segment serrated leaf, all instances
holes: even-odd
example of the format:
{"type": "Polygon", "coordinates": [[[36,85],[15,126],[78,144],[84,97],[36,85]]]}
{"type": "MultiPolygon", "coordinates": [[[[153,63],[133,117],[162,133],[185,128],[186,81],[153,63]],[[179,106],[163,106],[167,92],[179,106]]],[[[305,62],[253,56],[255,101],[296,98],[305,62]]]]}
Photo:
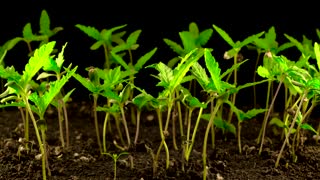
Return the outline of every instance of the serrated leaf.
{"type": "Polygon", "coordinates": [[[52,52],[55,45],[55,41],[51,41],[53,42],[50,42],[41,46],[40,48],[35,50],[34,54],[29,60],[25,67],[25,69],[21,78],[21,83],[22,83],[24,87],[34,76],[43,66],[46,62],[47,61],[49,60],[51,52],[52,52]]]}
{"type": "Polygon", "coordinates": [[[233,124],[226,121],[221,118],[216,117],[215,119],[214,117],[214,125],[218,128],[222,129],[228,132],[230,132],[235,135],[236,135],[236,128],[233,124]]]}
{"type": "Polygon", "coordinates": [[[145,93],[141,93],[139,94],[132,99],[133,104],[135,104],[139,110],[143,110],[141,109],[146,106],[154,97],[149,94],[145,93]]]}
{"type": "Polygon", "coordinates": [[[88,35],[88,36],[93,38],[94,39],[98,41],[101,40],[100,32],[94,27],[90,26],[85,26],[80,24],[76,24],[75,26],[88,35]]]}
{"type": "Polygon", "coordinates": [[[186,54],[185,50],[177,43],[169,39],[165,38],[163,39],[166,44],[175,52],[179,55],[182,56],[186,54]]]}
{"type": "Polygon", "coordinates": [[[231,47],[235,47],[235,43],[234,42],[228,34],[223,30],[219,27],[215,25],[213,25],[214,28],[218,33],[231,47]]]}
{"type": "Polygon", "coordinates": [[[210,82],[209,78],[206,73],[206,70],[197,62],[195,62],[192,67],[191,72],[196,78],[200,85],[203,89],[206,89],[207,86],[210,82]]]}
{"type": "Polygon", "coordinates": [[[109,99],[115,100],[117,102],[121,102],[121,97],[116,93],[109,88],[105,88],[103,92],[100,93],[101,95],[109,99]]]}
{"type": "Polygon", "coordinates": [[[259,114],[266,112],[268,109],[252,109],[248,110],[248,111],[244,113],[240,113],[240,120],[241,122],[245,120],[249,120],[258,115],[259,114]]]}
{"type": "Polygon", "coordinates": [[[303,54],[305,53],[305,51],[303,45],[297,40],[291,36],[290,36],[286,34],[284,34],[285,37],[296,46],[299,51],[303,54]]]}
{"type": "Polygon", "coordinates": [[[138,59],[136,65],[135,63],[134,68],[137,72],[138,71],[141,69],[142,69],[142,68],[148,60],[150,60],[153,55],[154,55],[157,50],[157,48],[154,48],[154,49],[145,54],[138,59]]]}
{"type": "Polygon", "coordinates": [[[209,72],[214,85],[219,95],[219,92],[220,94],[222,90],[221,87],[221,83],[220,74],[221,70],[218,63],[212,55],[210,51],[207,49],[205,49],[204,52],[205,63],[207,68],[209,72]]]}
{"type": "Polygon", "coordinates": [[[226,76],[231,73],[236,69],[237,69],[244,63],[248,61],[248,59],[247,59],[245,60],[244,60],[238,63],[234,64],[229,68],[221,74],[220,78],[222,79],[226,76]]]}
{"type": "Polygon", "coordinates": [[[243,41],[236,47],[241,48],[251,43],[258,38],[264,34],[264,32],[260,32],[260,33],[253,35],[250,36],[243,40],[243,41]]]}
{"type": "Polygon", "coordinates": [[[125,24],[123,25],[117,26],[107,30],[105,29],[104,28],[101,32],[101,35],[103,39],[107,44],[107,45],[111,45],[112,41],[112,33],[117,30],[124,28],[124,27],[128,25],[125,24]]]}
{"type": "Polygon", "coordinates": [[[111,54],[115,61],[123,67],[125,68],[123,69],[129,70],[130,68],[127,63],[123,60],[121,56],[118,55],[113,52],[111,52],[111,54]]]}
{"type": "Polygon", "coordinates": [[[56,59],[56,63],[59,68],[59,72],[64,62],[64,52],[65,48],[67,45],[67,43],[65,43],[62,47],[62,49],[58,55],[58,57],[56,59]]]}
{"type": "Polygon", "coordinates": [[[258,75],[264,78],[271,78],[272,77],[269,72],[268,69],[262,66],[259,66],[257,70],[258,75]]]}

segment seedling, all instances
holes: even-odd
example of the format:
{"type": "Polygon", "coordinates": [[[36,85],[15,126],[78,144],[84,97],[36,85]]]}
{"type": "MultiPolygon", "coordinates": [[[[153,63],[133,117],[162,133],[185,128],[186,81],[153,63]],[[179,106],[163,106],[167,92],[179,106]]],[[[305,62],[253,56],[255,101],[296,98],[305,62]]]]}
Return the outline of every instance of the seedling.
{"type": "Polygon", "coordinates": [[[119,154],[114,154],[106,153],[102,153],[112,158],[114,163],[114,178],[112,179],[116,180],[117,178],[117,162],[120,157],[120,156],[125,155],[129,154],[127,153],[129,152],[122,152],[119,154]]]}
{"type": "MultiPolygon", "coordinates": [[[[233,64],[236,65],[238,62],[238,55],[242,48],[247,45],[253,42],[258,38],[264,34],[264,32],[259,33],[248,37],[241,42],[240,41],[234,42],[228,34],[223,30],[219,27],[215,25],[213,25],[214,29],[218,32],[218,34],[233,48],[225,52],[224,57],[225,59],[229,59],[233,58],[234,60],[233,64]]],[[[234,69],[233,74],[234,74],[233,83],[236,87],[238,79],[237,73],[238,69],[234,69]]],[[[234,105],[236,102],[236,97],[237,93],[233,93],[231,99],[232,97],[231,101],[234,105]]],[[[229,111],[228,122],[231,122],[233,111],[231,110],[229,111]]],[[[229,81],[230,75],[232,74],[229,74],[228,78],[227,76],[227,81],[229,81]]]]}
{"type": "Polygon", "coordinates": [[[44,115],[48,106],[54,98],[60,91],[64,85],[76,70],[77,67],[71,70],[59,80],[54,81],[50,82],[50,86],[48,90],[41,95],[36,92],[32,92],[31,86],[33,79],[35,75],[50,59],[50,54],[52,53],[55,42],[50,42],[43,45],[35,51],[34,55],[30,58],[28,63],[26,65],[22,75],[14,71],[14,69],[9,67],[5,69],[2,65],[1,68],[1,77],[8,80],[6,85],[8,88],[3,95],[7,97],[2,99],[2,103],[6,102],[7,104],[2,105],[1,107],[12,106],[16,106],[25,107],[29,114],[31,118],[38,142],[42,159],[42,171],[43,179],[46,179],[46,168],[49,170],[48,173],[50,176],[50,172],[47,159],[46,152],[46,134],[45,134],[47,127],[44,115]],[[39,120],[36,120],[34,113],[38,114],[39,120]],[[23,100],[17,103],[15,100],[23,100]],[[38,134],[40,129],[41,134],[42,135],[38,134]],[[31,100],[33,104],[29,104],[31,100]]]}

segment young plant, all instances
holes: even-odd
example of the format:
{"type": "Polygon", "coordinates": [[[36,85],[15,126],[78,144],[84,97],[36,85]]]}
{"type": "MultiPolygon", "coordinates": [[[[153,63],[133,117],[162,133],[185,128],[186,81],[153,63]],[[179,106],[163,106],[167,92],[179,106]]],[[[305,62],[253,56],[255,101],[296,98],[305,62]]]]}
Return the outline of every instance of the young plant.
{"type": "Polygon", "coordinates": [[[25,107],[29,114],[33,124],[38,142],[41,155],[42,159],[42,171],[43,179],[46,179],[46,168],[49,170],[48,173],[50,176],[50,172],[48,164],[46,146],[46,134],[45,134],[47,126],[44,116],[47,108],[54,98],[60,91],[64,85],[76,70],[77,67],[71,70],[59,80],[50,83],[49,89],[44,93],[40,95],[36,92],[32,92],[31,85],[33,81],[33,78],[38,71],[43,67],[45,63],[51,59],[50,54],[52,53],[55,42],[50,42],[43,45],[35,51],[34,55],[30,58],[28,63],[26,65],[22,75],[16,72],[15,72],[13,68],[8,68],[4,69],[1,65],[0,72],[1,70],[1,77],[7,79],[7,84],[9,91],[5,91],[6,97],[1,101],[8,103],[1,106],[3,107],[8,106],[18,106],[25,107]],[[34,113],[38,115],[39,120],[36,120],[34,113]],[[17,102],[14,100],[22,100],[22,102],[17,102]],[[41,136],[39,133],[40,130],[41,136]]]}
{"type": "Polygon", "coordinates": [[[231,108],[236,115],[238,120],[237,127],[238,129],[237,134],[238,144],[239,154],[242,154],[241,137],[241,126],[243,122],[247,120],[251,120],[253,118],[257,115],[266,111],[268,110],[266,109],[254,109],[256,108],[246,111],[248,112],[244,112],[229,101],[226,101],[226,102],[231,108]]]}
{"type": "MultiPolygon", "coordinates": [[[[164,129],[162,123],[162,118],[161,114],[162,106],[158,108],[158,116],[161,139],[162,139],[155,158],[155,163],[156,165],[162,148],[164,146],[166,153],[166,168],[170,167],[169,166],[169,151],[166,144],[165,139],[169,134],[168,132],[168,128],[171,117],[172,108],[175,102],[175,96],[176,92],[181,85],[181,83],[185,82],[186,75],[189,71],[190,67],[202,57],[203,53],[203,49],[195,49],[189,53],[184,57],[181,60],[177,66],[173,70],[161,62],[147,67],[152,67],[159,71],[159,75],[155,77],[161,81],[156,85],[164,87],[164,89],[159,95],[158,99],[164,99],[166,103],[167,111],[167,117],[164,129]]],[[[180,126],[182,126],[182,122],[180,122],[180,126]]]]}
{"type": "Polygon", "coordinates": [[[103,154],[107,155],[113,159],[114,165],[114,178],[112,179],[116,180],[117,178],[117,162],[120,157],[120,156],[125,155],[129,154],[127,153],[129,152],[121,152],[120,154],[116,154],[104,153],[103,154]]]}
{"type": "MultiPolygon", "coordinates": [[[[69,126],[67,110],[66,105],[67,102],[70,98],[70,96],[75,89],[76,88],[74,88],[64,95],[63,89],[61,89],[55,98],[51,103],[53,105],[57,108],[58,112],[59,128],[60,135],[60,139],[62,147],[69,147],[70,138],[69,135],[69,126]],[[65,128],[66,144],[65,146],[65,144],[63,128],[65,128]],[[65,126],[63,127],[62,121],[63,122],[64,121],[65,122],[65,126]]],[[[54,77],[59,81],[67,71],[62,71],[64,60],[64,55],[63,57],[64,50],[67,44],[66,43],[63,47],[56,60],[51,59],[44,64],[43,69],[46,72],[43,72],[38,76],[37,80],[42,79],[47,79],[50,77],[54,77]]],[[[71,63],[70,65],[67,69],[71,69],[71,63]]]]}
{"type": "Polygon", "coordinates": [[[95,27],[80,25],[82,24],[76,24],[75,26],[90,37],[97,41],[89,48],[92,50],[96,50],[100,48],[101,46],[103,47],[105,60],[104,64],[104,68],[109,69],[111,68],[112,61],[111,60],[111,53],[110,53],[114,46],[114,43],[120,44],[123,42],[122,37],[125,33],[125,31],[118,33],[114,34],[114,32],[125,27],[126,25],[117,26],[110,29],[103,29],[100,31],[95,28],[95,27]]]}
{"type": "MultiPolygon", "coordinates": [[[[225,52],[224,57],[225,59],[229,59],[233,58],[233,64],[235,65],[238,63],[239,59],[239,53],[243,47],[253,42],[258,38],[264,34],[264,32],[259,33],[248,37],[241,42],[241,41],[234,42],[228,34],[223,30],[219,27],[215,25],[213,25],[214,29],[218,32],[218,34],[233,48],[225,52]]],[[[237,73],[238,69],[234,69],[233,76],[234,74],[233,83],[236,87],[237,85],[238,77],[237,73]]],[[[231,99],[231,101],[234,105],[236,102],[236,97],[237,93],[233,93],[231,99]]],[[[229,111],[228,122],[231,122],[233,111],[231,110],[229,111]]],[[[228,78],[227,76],[227,80],[228,82],[231,75],[232,74],[229,74],[228,78]]]]}
{"type": "MultiPolygon", "coordinates": [[[[294,46],[294,44],[290,42],[289,42],[279,45],[280,44],[276,41],[277,35],[275,31],[275,29],[273,26],[268,30],[269,31],[265,33],[263,38],[261,37],[254,40],[253,45],[249,44],[248,47],[249,49],[253,49],[257,51],[257,58],[256,60],[254,69],[257,69],[259,64],[259,60],[261,59],[261,55],[265,53],[270,52],[275,55],[276,55],[282,51],[294,46]]],[[[256,105],[256,86],[253,86],[253,90],[254,108],[258,107],[256,105]]],[[[253,82],[257,82],[256,81],[257,74],[255,70],[253,76],[253,82]]]]}

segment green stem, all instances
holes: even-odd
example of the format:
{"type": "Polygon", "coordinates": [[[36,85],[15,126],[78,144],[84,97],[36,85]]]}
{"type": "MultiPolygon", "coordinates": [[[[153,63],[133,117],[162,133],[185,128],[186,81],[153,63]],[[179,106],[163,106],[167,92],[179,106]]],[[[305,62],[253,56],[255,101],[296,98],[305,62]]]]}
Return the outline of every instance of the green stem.
{"type": "MultiPolygon", "coordinates": [[[[203,108],[200,108],[198,116],[196,122],[193,132],[191,142],[190,147],[188,147],[188,143],[187,146],[188,148],[187,148],[185,156],[185,157],[188,162],[192,149],[194,144],[197,131],[201,118],[202,112],[203,112],[203,108]]],[[[187,140],[187,143],[189,142],[189,137],[187,140]]]]}
{"type": "MultiPolygon", "coordinates": [[[[38,141],[40,152],[43,158],[44,156],[45,158],[45,153],[46,153],[44,148],[44,144],[42,142],[41,137],[39,133],[38,126],[37,128],[37,123],[33,114],[27,97],[24,97],[23,100],[25,102],[26,106],[26,112],[27,110],[29,114],[33,124],[35,131],[36,136],[38,141]]],[[[44,165],[44,168],[42,163],[42,171],[43,179],[46,180],[46,169],[44,165]]]]}
{"type": "Polygon", "coordinates": [[[302,99],[301,97],[300,102],[298,108],[295,112],[296,112],[294,117],[291,123],[290,127],[288,131],[288,133],[286,133],[285,140],[286,141],[284,141],[277,158],[275,165],[276,169],[279,165],[279,163],[283,152],[286,145],[286,142],[289,142],[289,137],[294,126],[299,113],[298,113],[300,110],[302,106],[304,100],[307,94],[307,92],[306,90],[303,94],[302,99]]]}
{"type": "Polygon", "coordinates": [[[63,101],[63,104],[62,105],[65,122],[65,126],[66,142],[66,147],[68,148],[70,144],[70,140],[69,129],[69,123],[67,110],[66,105],[63,101]]]}
{"type": "Polygon", "coordinates": [[[105,61],[104,67],[107,69],[110,69],[109,54],[108,48],[107,45],[103,44],[104,49],[105,61]]]}
{"type": "Polygon", "coordinates": [[[140,123],[141,114],[141,110],[138,109],[137,112],[136,117],[137,115],[136,120],[136,130],[134,143],[136,146],[138,139],[139,135],[140,123]]]}
{"type": "Polygon", "coordinates": [[[59,99],[58,101],[58,105],[57,109],[58,113],[59,129],[60,138],[61,144],[64,149],[65,146],[64,137],[62,124],[63,124],[62,122],[63,120],[61,116],[61,109],[59,99]]]}
{"type": "Polygon", "coordinates": [[[109,112],[106,112],[105,118],[103,126],[103,149],[104,153],[107,153],[106,146],[106,135],[107,127],[109,116],[110,115],[109,112]]]}
{"type": "Polygon", "coordinates": [[[127,139],[127,148],[129,148],[131,144],[130,136],[128,128],[125,114],[123,106],[121,104],[120,108],[122,116],[122,122],[124,126],[127,139]]]}
{"type": "MultiPolygon", "coordinates": [[[[261,49],[257,49],[257,58],[255,64],[255,68],[254,68],[255,70],[257,69],[260,58],[261,53],[261,49]]],[[[255,109],[257,105],[256,90],[256,86],[253,86],[253,93],[254,103],[254,107],[255,109]]],[[[257,75],[256,71],[255,72],[254,70],[253,78],[253,82],[256,82],[256,73],[257,75]]]]}
{"type": "Polygon", "coordinates": [[[195,108],[190,108],[188,112],[188,117],[187,115],[188,119],[187,122],[188,122],[187,126],[187,130],[186,145],[186,149],[185,147],[186,154],[187,154],[189,147],[190,134],[191,128],[191,121],[192,113],[194,109],[195,108]]]}
{"type": "MultiPolygon", "coordinates": [[[[271,86],[271,81],[268,81],[267,94],[265,108],[268,109],[269,107],[270,94],[271,86]]],[[[256,142],[257,142],[258,145],[261,141],[261,137],[263,132],[263,125],[261,129],[260,129],[258,137],[256,142]]],[[[263,123],[262,124],[264,125],[266,123],[267,119],[268,112],[265,112],[264,117],[263,123]]]]}
{"type": "Polygon", "coordinates": [[[206,180],[207,174],[206,157],[207,157],[207,143],[208,137],[212,124],[214,124],[214,118],[216,114],[220,107],[220,106],[223,102],[222,100],[218,99],[215,107],[212,113],[208,124],[205,132],[203,148],[202,158],[203,160],[203,180],[206,180]]]}
{"type": "Polygon", "coordinates": [[[97,112],[96,108],[97,108],[98,95],[96,94],[93,95],[94,99],[93,97],[94,102],[93,106],[94,120],[95,127],[97,139],[97,141],[99,148],[101,154],[103,152],[100,138],[99,126],[98,121],[97,112]]]}
{"type": "Polygon", "coordinates": [[[155,175],[158,164],[158,161],[160,154],[162,146],[164,146],[166,154],[166,169],[170,168],[169,167],[169,161],[170,163],[169,159],[170,155],[169,157],[169,151],[167,145],[165,141],[165,137],[163,128],[162,123],[162,117],[160,108],[158,108],[156,109],[158,118],[159,124],[160,135],[162,140],[159,147],[156,155],[154,159],[153,172],[155,175]]]}
{"type": "Polygon", "coordinates": [[[259,155],[261,155],[263,147],[264,141],[266,130],[267,123],[274,105],[276,98],[280,90],[280,88],[283,82],[284,76],[283,76],[280,81],[278,85],[277,89],[275,93],[271,103],[269,107],[267,115],[266,115],[264,120],[263,123],[263,127],[262,125],[263,130],[262,134],[260,147],[259,151],[259,155]]]}

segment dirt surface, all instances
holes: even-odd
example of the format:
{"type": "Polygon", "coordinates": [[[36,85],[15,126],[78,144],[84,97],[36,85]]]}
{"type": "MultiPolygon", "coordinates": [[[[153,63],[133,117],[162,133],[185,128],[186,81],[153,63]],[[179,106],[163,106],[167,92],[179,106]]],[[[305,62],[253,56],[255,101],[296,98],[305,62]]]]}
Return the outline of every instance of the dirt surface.
{"type": "MultiPolygon", "coordinates": [[[[215,150],[211,149],[211,145],[208,146],[208,179],[238,179],[245,180],[268,179],[272,180],[289,179],[320,179],[320,146],[315,143],[310,134],[306,133],[307,140],[297,153],[299,162],[293,164],[286,148],[283,158],[279,167],[275,168],[275,162],[282,143],[279,136],[275,136],[269,127],[267,136],[268,140],[260,157],[258,154],[259,146],[255,143],[261,124],[257,118],[243,124],[242,135],[243,154],[239,155],[236,138],[230,134],[224,135],[217,129],[215,150]]],[[[93,119],[90,113],[90,105],[76,103],[69,106],[70,136],[70,146],[67,150],[60,147],[58,121],[55,112],[47,115],[48,128],[47,133],[47,139],[49,150],[49,167],[52,175],[47,179],[56,179],[60,180],[69,179],[75,180],[86,179],[113,179],[113,160],[108,156],[100,154],[96,141],[96,137],[93,119]]],[[[163,149],[160,159],[159,166],[155,175],[152,168],[153,160],[147,146],[156,152],[161,141],[157,119],[147,121],[147,116],[153,116],[149,113],[143,113],[139,143],[128,150],[128,155],[121,156],[117,163],[117,179],[178,179],[191,180],[202,179],[202,153],[203,138],[206,122],[200,124],[195,145],[188,164],[182,162],[182,150],[174,150],[171,136],[166,140],[170,150],[170,168],[165,170],[165,158],[163,149]]],[[[35,155],[39,154],[37,143],[33,145],[32,150],[27,154],[24,150],[18,157],[19,138],[23,137],[22,121],[18,110],[12,109],[0,112],[0,179],[42,179],[41,172],[41,161],[35,159],[35,155]]],[[[117,135],[107,134],[108,151],[115,154],[122,152],[113,146],[112,140],[117,139],[117,135]]],[[[129,121],[128,125],[132,139],[134,138],[135,128],[129,121]]],[[[30,131],[32,141],[36,142],[33,127],[30,131]]],[[[100,113],[99,118],[102,126],[104,114],[100,113]]],[[[180,137],[176,141],[180,143],[180,137]]]]}

